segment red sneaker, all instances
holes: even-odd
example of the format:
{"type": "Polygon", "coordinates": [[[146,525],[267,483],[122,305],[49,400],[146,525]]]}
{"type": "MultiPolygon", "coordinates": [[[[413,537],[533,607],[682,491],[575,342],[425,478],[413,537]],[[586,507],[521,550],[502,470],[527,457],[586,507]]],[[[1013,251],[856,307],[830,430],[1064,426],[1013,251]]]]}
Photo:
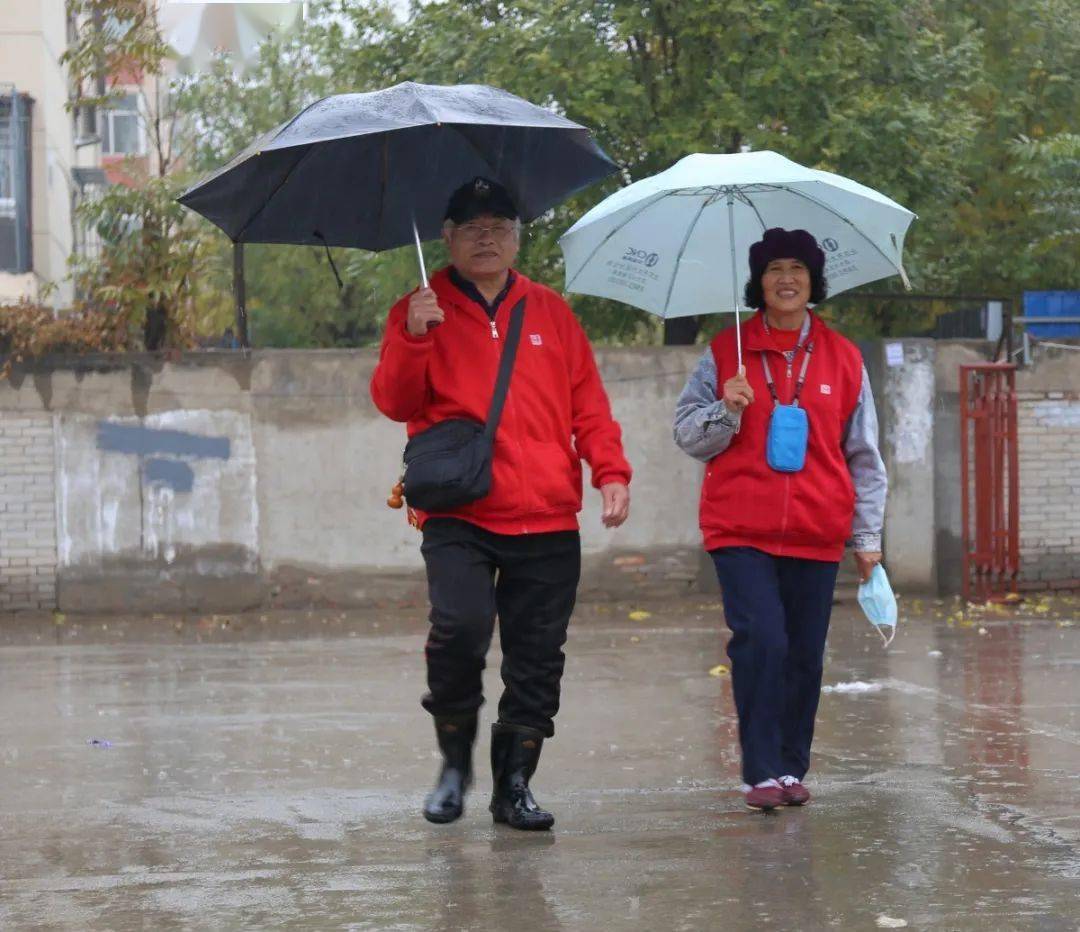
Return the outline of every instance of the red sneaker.
{"type": "Polygon", "coordinates": [[[744,796],[745,803],[748,808],[761,811],[769,811],[785,805],[784,788],[775,780],[770,780],[765,785],[752,787],[745,791],[744,796]]]}
{"type": "Polygon", "coordinates": [[[790,806],[801,806],[810,801],[810,793],[799,780],[789,775],[778,779],[782,789],[784,804],[790,806]]]}

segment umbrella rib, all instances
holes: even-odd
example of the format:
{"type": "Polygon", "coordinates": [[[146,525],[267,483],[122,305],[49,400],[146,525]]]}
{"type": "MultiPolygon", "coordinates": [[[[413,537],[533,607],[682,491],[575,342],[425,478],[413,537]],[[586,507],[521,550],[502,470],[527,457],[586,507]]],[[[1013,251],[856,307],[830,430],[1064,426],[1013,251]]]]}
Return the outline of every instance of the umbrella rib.
{"type": "MultiPolygon", "coordinates": [[[[832,208],[824,202],[808,194],[785,185],[777,185],[781,189],[807,200],[826,210],[851,227],[853,231],[876,250],[889,265],[893,267],[906,283],[907,276],[901,264],[893,260],[869,237],[865,234],[848,218],[832,208]]],[[[816,181],[812,183],[822,183],[816,181]]]]}
{"type": "Polygon", "coordinates": [[[705,198],[702,202],[697,213],[688,228],[676,257],[663,309],[662,319],[666,319],[667,312],[670,304],[670,300],[678,276],[679,264],[694,230],[707,206],[713,202],[713,198],[705,198]]]}
{"type": "Polygon", "coordinates": [[[495,169],[482,150],[462,129],[466,126],[485,126],[485,124],[439,123],[436,125],[441,128],[450,128],[474,150],[483,162],[493,174],[498,174],[495,169]]]}
{"type": "Polygon", "coordinates": [[[259,217],[297,169],[314,150],[315,145],[310,145],[304,153],[288,170],[270,195],[248,219],[232,242],[239,242],[250,227],[259,217]]]}
{"type": "Polygon", "coordinates": [[[324,95],[303,108],[291,119],[286,122],[278,131],[277,136],[284,132],[288,129],[306,113],[323,101],[329,99],[329,95],[324,95]]]}
{"type": "MultiPolygon", "coordinates": [[[[494,176],[498,176],[499,172],[495,168],[482,150],[462,129],[466,126],[475,126],[484,124],[440,123],[439,127],[453,129],[459,138],[463,139],[480,158],[494,176]]],[[[525,211],[521,203],[523,199],[518,191],[510,192],[516,196],[515,202],[520,214],[524,215],[525,211]]],[[[535,217],[522,217],[523,222],[531,222],[535,217]]]]}
{"type": "Polygon", "coordinates": [[[751,208],[761,225],[763,233],[767,228],[765,222],[752,198],[749,195],[743,194],[742,201],[751,208]]]}
{"type": "Polygon", "coordinates": [[[419,85],[415,82],[409,81],[401,83],[407,83],[412,91],[414,100],[417,101],[428,115],[430,120],[439,125],[441,122],[436,114],[429,105],[427,100],[422,97],[418,90],[419,85]]]}
{"type": "Polygon", "coordinates": [[[581,273],[600,249],[625,226],[634,219],[641,215],[645,210],[669,196],[672,192],[662,192],[659,197],[642,205],[639,210],[633,213],[609,232],[588,255],[572,278],[567,281],[566,290],[571,291],[571,287],[581,273]]]}

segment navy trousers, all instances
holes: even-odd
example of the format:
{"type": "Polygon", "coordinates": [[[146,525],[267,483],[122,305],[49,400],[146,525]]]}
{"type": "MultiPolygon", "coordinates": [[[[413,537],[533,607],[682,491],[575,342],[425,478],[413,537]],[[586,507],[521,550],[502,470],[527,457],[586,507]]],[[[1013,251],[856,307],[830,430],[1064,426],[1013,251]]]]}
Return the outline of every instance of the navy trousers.
{"type": "Polygon", "coordinates": [[[719,580],[727,624],[733,633],[727,649],[731,664],[733,693],[739,721],[743,779],[748,785],[789,774],[801,780],[808,770],[823,669],[823,656],[839,564],[774,556],[750,547],[729,547],[711,551],[719,580]]]}

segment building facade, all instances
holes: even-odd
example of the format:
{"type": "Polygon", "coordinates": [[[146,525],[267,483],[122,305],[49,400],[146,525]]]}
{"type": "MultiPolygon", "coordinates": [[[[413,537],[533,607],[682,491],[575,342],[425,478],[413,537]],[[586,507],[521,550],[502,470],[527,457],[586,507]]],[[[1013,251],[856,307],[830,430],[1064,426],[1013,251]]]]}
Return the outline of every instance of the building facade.
{"type": "Polygon", "coordinates": [[[26,299],[59,308],[69,307],[74,297],[68,271],[69,258],[75,253],[93,253],[97,246],[93,232],[80,227],[76,206],[98,186],[124,180],[130,155],[141,161],[148,153],[145,113],[148,83],[135,75],[110,77],[108,85],[118,96],[108,108],[87,108],[75,114],[67,107],[74,90],[61,58],[74,37],[76,25],[67,17],[64,0],[25,0],[0,4],[0,305],[26,299]]]}

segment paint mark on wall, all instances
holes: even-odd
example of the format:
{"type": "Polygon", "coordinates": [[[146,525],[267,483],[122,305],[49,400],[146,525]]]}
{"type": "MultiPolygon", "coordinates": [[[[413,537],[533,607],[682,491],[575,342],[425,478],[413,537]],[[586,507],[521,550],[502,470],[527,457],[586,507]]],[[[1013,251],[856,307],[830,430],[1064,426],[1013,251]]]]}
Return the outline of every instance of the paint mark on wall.
{"type": "Polygon", "coordinates": [[[102,421],[98,423],[97,445],[102,451],[140,455],[157,455],[164,454],[202,458],[228,459],[230,455],[230,441],[228,437],[202,435],[185,431],[150,428],[139,425],[130,425],[107,421],[102,421]]]}
{"type": "Polygon", "coordinates": [[[178,460],[154,458],[146,461],[144,471],[147,483],[160,483],[168,486],[175,492],[190,493],[194,485],[194,471],[188,463],[178,460]]]}
{"type": "MultiPolygon", "coordinates": [[[[73,414],[62,415],[58,426],[59,547],[62,567],[94,564],[113,555],[147,556],[172,564],[182,552],[211,548],[237,548],[257,559],[258,527],[255,456],[249,415],[229,411],[173,410],[138,419],[113,417],[106,420],[73,414]]],[[[213,561],[200,571],[211,574],[219,570],[213,561]]]]}
{"type": "Polygon", "coordinates": [[[104,452],[150,457],[143,464],[144,479],[148,485],[164,485],[175,493],[191,493],[194,486],[195,476],[191,465],[180,458],[164,458],[162,454],[193,459],[211,459],[228,460],[230,456],[230,441],[228,437],[203,435],[191,432],[118,423],[114,421],[100,421],[97,430],[97,448],[104,452]]]}

